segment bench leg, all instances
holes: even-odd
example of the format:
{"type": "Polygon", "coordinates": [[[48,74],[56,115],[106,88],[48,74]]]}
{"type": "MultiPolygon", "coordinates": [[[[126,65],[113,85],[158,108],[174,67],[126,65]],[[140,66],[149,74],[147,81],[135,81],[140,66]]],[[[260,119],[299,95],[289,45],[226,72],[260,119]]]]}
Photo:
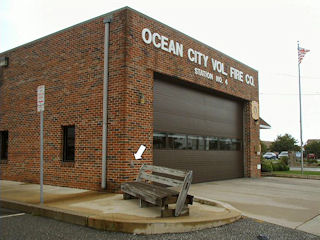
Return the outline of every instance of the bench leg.
{"type": "Polygon", "coordinates": [[[135,197],[130,195],[126,193],[123,193],[123,198],[124,200],[135,199],[135,197]]]}
{"type": "Polygon", "coordinates": [[[185,205],[181,212],[179,216],[189,216],[189,209],[187,204],[185,204],[185,205]]]}
{"type": "Polygon", "coordinates": [[[139,204],[140,208],[149,207],[153,207],[154,205],[141,199],[139,199],[139,204]]]}
{"type": "MultiPolygon", "coordinates": [[[[161,218],[168,217],[175,217],[175,209],[170,209],[169,210],[168,205],[161,207],[161,218]]],[[[187,204],[185,204],[184,207],[181,212],[179,216],[189,216],[189,209],[187,204]]]]}
{"type": "Polygon", "coordinates": [[[170,209],[169,210],[168,205],[164,205],[166,206],[161,207],[161,218],[168,217],[173,217],[174,215],[175,209],[170,209]]]}

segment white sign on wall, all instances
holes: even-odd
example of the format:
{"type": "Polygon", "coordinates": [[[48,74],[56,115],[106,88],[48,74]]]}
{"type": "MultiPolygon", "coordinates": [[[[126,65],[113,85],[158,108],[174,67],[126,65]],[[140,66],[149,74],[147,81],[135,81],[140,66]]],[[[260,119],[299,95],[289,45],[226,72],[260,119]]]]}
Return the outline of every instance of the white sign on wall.
{"type": "Polygon", "coordinates": [[[146,146],[145,145],[141,145],[138,150],[137,153],[134,154],[135,159],[138,160],[142,159],[142,155],[144,152],[146,148],[146,146]]]}
{"type": "Polygon", "coordinates": [[[45,97],[45,87],[44,85],[40,85],[39,87],[38,85],[37,92],[37,111],[39,112],[44,111],[45,97]]]}

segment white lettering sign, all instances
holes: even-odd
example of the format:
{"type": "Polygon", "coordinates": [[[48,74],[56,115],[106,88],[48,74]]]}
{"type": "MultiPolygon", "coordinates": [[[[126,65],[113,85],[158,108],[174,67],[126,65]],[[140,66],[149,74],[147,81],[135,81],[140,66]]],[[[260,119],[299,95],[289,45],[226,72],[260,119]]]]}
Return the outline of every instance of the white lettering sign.
{"type": "Polygon", "coordinates": [[[208,58],[209,57],[205,55],[200,52],[194,50],[190,48],[188,50],[188,57],[191,62],[198,63],[200,66],[202,63],[203,62],[204,67],[207,67],[208,58]]]}
{"type": "Polygon", "coordinates": [[[252,86],[255,86],[254,81],[254,80],[253,76],[251,76],[247,74],[245,76],[246,83],[252,86]]]}
{"type": "MultiPolygon", "coordinates": [[[[230,67],[223,62],[216,59],[211,58],[212,71],[219,74],[215,76],[215,81],[218,83],[228,85],[228,77],[233,79],[251,86],[255,87],[254,77],[248,74],[246,74],[242,71],[231,66],[230,67]],[[224,80],[223,76],[227,77],[224,80]]],[[[182,44],[156,32],[152,33],[150,29],[144,28],[141,33],[143,41],[147,44],[152,44],[154,47],[166,52],[171,53],[182,58],[184,54],[183,49],[183,44],[182,44]]],[[[187,53],[187,57],[190,62],[195,63],[206,68],[207,68],[210,63],[208,60],[209,56],[203,53],[192,48],[188,48],[187,53]]],[[[213,73],[198,68],[194,68],[194,74],[212,80],[214,79],[213,73]]]]}
{"type": "Polygon", "coordinates": [[[144,28],[142,31],[142,37],[143,41],[147,44],[151,44],[152,43],[156,48],[160,48],[164,51],[171,53],[172,53],[178,56],[183,57],[183,45],[173,40],[169,40],[166,36],[163,36],[158,33],[152,33],[148,28],[144,28]]]}
{"type": "Polygon", "coordinates": [[[221,62],[217,60],[214,60],[212,57],[211,59],[212,63],[213,71],[218,71],[218,72],[223,74],[223,75],[227,76],[229,75],[225,72],[224,67],[224,63],[221,62]]]}
{"type": "Polygon", "coordinates": [[[242,82],[243,82],[243,72],[239,70],[232,67],[230,67],[230,77],[232,77],[236,80],[238,80],[242,82]]]}
{"type": "Polygon", "coordinates": [[[213,74],[208,72],[204,70],[198,69],[200,68],[195,68],[194,70],[195,74],[206,78],[212,80],[213,80],[213,74]]]}

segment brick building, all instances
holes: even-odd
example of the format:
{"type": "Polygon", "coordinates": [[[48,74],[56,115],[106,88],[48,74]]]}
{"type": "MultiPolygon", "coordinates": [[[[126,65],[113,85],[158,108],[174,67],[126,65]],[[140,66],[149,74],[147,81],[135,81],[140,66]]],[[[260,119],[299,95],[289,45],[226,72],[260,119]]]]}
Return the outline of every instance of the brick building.
{"type": "Polygon", "coordinates": [[[136,11],[126,7],[68,28],[0,54],[1,61],[0,74],[0,95],[1,179],[39,183],[40,118],[37,109],[37,87],[45,84],[44,141],[44,183],[48,184],[98,190],[105,187],[111,191],[118,191],[121,183],[134,180],[142,163],[189,169],[194,171],[194,182],[243,177],[260,177],[259,160],[258,72],[242,63],[182,33],[136,11]],[[146,149],[141,160],[135,160],[133,155],[141,145],[145,145],[146,149]],[[104,113],[107,120],[104,125],[104,113]]]}

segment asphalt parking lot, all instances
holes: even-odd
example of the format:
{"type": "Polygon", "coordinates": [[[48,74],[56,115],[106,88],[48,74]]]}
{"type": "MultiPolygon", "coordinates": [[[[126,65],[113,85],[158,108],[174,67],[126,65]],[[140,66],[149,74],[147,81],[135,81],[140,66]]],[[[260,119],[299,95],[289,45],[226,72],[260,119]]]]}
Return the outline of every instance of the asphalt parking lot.
{"type": "Polygon", "coordinates": [[[195,239],[200,240],[214,239],[233,240],[255,240],[259,239],[268,240],[315,240],[320,238],[317,236],[300,231],[273,224],[259,221],[247,218],[238,221],[234,223],[225,225],[220,227],[185,233],[173,234],[142,235],[138,235],[115,232],[101,231],[77,225],[62,222],[47,218],[27,214],[12,216],[20,212],[5,209],[0,209],[0,215],[5,217],[0,219],[0,227],[1,229],[0,240],[32,240],[36,239],[57,240],[68,240],[72,239],[83,240],[87,239],[129,240],[147,239],[160,240],[166,240],[170,239],[181,240],[191,240],[195,239]]]}

